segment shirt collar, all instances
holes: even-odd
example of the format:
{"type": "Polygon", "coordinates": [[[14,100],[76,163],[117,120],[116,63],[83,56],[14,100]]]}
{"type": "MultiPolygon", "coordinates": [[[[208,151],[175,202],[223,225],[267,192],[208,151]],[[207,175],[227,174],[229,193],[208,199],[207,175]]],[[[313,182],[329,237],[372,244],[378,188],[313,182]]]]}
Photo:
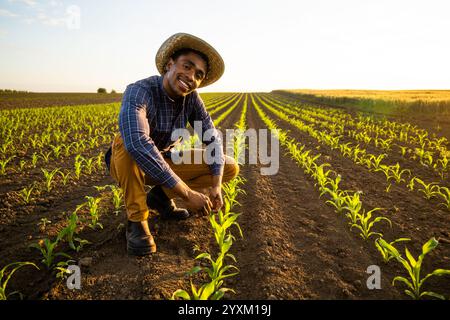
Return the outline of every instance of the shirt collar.
{"type": "Polygon", "coordinates": [[[161,92],[162,91],[164,95],[171,103],[176,104],[181,104],[183,107],[185,104],[185,98],[187,97],[183,97],[183,99],[176,100],[170,97],[166,91],[163,86],[163,76],[159,76],[158,81],[161,92]]]}

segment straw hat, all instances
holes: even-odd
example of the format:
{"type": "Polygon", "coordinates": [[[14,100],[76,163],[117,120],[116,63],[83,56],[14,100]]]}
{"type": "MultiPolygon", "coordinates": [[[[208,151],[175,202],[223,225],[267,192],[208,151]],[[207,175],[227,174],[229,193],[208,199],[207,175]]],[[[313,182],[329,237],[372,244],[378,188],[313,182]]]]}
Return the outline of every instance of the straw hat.
{"type": "Polygon", "coordinates": [[[155,60],[157,68],[161,75],[165,73],[164,69],[171,56],[177,51],[181,49],[187,48],[196,50],[204,54],[208,57],[209,68],[206,76],[199,87],[204,87],[211,84],[219,79],[222,75],[224,71],[224,61],[216,50],[209,44],[203,40],[195,36],[185,33],[177,33],[168,38],[160,47],[156,55],[155,60]]]}

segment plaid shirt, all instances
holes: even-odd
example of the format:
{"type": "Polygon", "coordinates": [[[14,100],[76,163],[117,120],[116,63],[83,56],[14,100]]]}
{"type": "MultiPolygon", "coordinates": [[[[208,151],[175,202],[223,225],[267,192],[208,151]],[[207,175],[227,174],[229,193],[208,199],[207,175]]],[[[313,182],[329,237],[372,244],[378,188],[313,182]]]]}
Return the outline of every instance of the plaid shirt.
{"type": "MultiPolygon", "coordinates": [[[[214,129],[214,138],[209,141],[202,141],[206,144],[215,143],[220,146],[221,157],[223,161],[223,149],[221,140],[199,94],[195,91],[178,101],[171,99],[163,89],[162,76],[153,76],[128,85],[124,93],[119,118],[119,129],[126,149],[142,170],[156,182],[172,189],[181,179],[176,175],[164,159],[159,150],[165,148],[172,143],[171,136],[173,130],[186,127],[188,121],[194,129],[194,121],[202,121],[202,132],[196,132],[201,138],[207,129],[214,129]]],[[[221,175],[223,170],[223,163],[212,163],[210,167],[212,175],[221,175]]]]}

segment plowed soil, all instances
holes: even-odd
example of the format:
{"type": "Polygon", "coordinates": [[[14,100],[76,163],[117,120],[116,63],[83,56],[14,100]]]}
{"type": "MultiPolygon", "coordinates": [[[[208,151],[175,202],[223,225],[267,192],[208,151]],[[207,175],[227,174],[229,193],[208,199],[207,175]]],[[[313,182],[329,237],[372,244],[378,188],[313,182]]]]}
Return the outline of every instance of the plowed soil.
{"type": "MultiPolygon", "coordinates": [[[[314,182],[280,146],[279,172],[275,175],[262,175],[260,170],[265,165],[242,165],[240,174],[247,180],[243,187],[246,193],[239,196],[241,206],[236,209],[241,215],[238,220],[244,234],[242,239],[238,236],[231,250],[237,259],[238,275],[226,280],[225,286],[235,289],[236,293],[227,295],[226,299],[410,299],[403,293],[404,287],[391,285],[393,277],[405,274],[397,263],[384,264],[374,246],[373,239],[364,241],[355,230],[350,231],[347,219],[339,215],[320,197],[314,182]],[[365,283],[369,275],[366,271],[371,264],[381,267],[381,289],[370,290],[365,283]]],[[[105,229],[84,229],[79,236],[92,242],[79,253],[67,250],[81,266],[82,290],[69,290],[64,281],[58,280],[41,265],[41,271],[26,267],[19,270],[11,280],[7,291],[19,290],[26,299],[169,299],[175,290],[181,288],[188,289],[189,279],[185,274],[195,263],[196,247],[210,251],[216,250],[208,218],[196,215],[181,222],[161,220],[155,212],[150,219],[150,227],[158,247],[157,253],[147,257],[132,257],[127,255],[124,225],[126,221],[125,210],[115,215],[110,203],[103,203],[105,209],[100,221],[105,229]]],[[[440,241],[438,248],[427,256],[423,274],[430,272],[435,268],[450,268],[450,213],[438,207],[435,200],[425,201],[420,194],[410,192],[403,186],[393,185],[389,193],[385,192],[385,180],[382,174],[370,172],[325,146],[319,145],[315,140],[274,116],[269,110],[264,110],[281,128],[290,130],[290,135],[318,153],[342,176],[342,189],[363,190],[363,202],[369,208],[382,207],[393,224],[392,229],[380,222],[385,238],[392,240],[401,236],[413,239],[408,246],[416,257],[422,246],[432,235],[440,241]]],[[[0,267],[15,261],[40,261],[39,253],[27,247],[41,238],[56,235],[63,219],[61,212],[70,212],[84,200],[84,196],[97,194],[93,186],[114,183],[106,173],[99,173],[65,189],[58,190],[52,197],[38,199],[33,205],[17,206],[7,190],[16,190],[27,183],[20,181],[20,176],[2,178],[1,188],[0,245],[0,267]],[[36,225],[44,216],[53,222],[44,230],[36,225]]],[[[428,285],[435,291],[449,296],[450,277],[431,278],[428,285]]],[[[249,102],[246,120],[249,128],[260,129],[267,128],[249,102]]],[[[243,99],[240,104],[221,124],[220,129],[232,128],[241,115],[243,99]]],[[[421,170],[416,164],[407,162],[412,169],[421,170]]]]}

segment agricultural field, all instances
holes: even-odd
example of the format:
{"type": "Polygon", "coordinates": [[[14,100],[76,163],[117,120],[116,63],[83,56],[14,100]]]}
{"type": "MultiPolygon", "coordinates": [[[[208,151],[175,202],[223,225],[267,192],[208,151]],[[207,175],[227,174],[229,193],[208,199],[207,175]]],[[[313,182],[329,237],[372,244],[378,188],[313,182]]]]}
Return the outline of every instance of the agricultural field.
{"type": "Polygon", "coordinates": [[[113,101],[88,100],[78,103],[52,104],[43,100],[36,103],[19,99],[0,104],[0,299],[258,299],[450,299],[450,122],[446,117],[421,117],[404,113],[380,114],[340,105],[285,91],[269,93],[213,93],[201,94],[207,108],[218,129],[241,129],[232,142],[236,158],[249,155],[245,129],[268,129],[267,142],[280,144],[279,171],[272,175],[263,175],[260,170],[268,165],[260,162],[256,164],[241,163],[238,177],[223,187],[225,206],[221,212],[207,216],[196,215],[182,222],[161,220],[155,212],[150,218],[150,227],[159,251],[150,257],[139,258],[127,256],[125,234],[126,217],[121,191],[107,173],[103,156],[118,129],[120,95],[113,101]],[[70,290],[66,285],[68,266],[73,264],[81,266],[81,290],[70,290]],[[380,288],[368,289],[369,266],[378,266],[381,273],[380,288]]]}

